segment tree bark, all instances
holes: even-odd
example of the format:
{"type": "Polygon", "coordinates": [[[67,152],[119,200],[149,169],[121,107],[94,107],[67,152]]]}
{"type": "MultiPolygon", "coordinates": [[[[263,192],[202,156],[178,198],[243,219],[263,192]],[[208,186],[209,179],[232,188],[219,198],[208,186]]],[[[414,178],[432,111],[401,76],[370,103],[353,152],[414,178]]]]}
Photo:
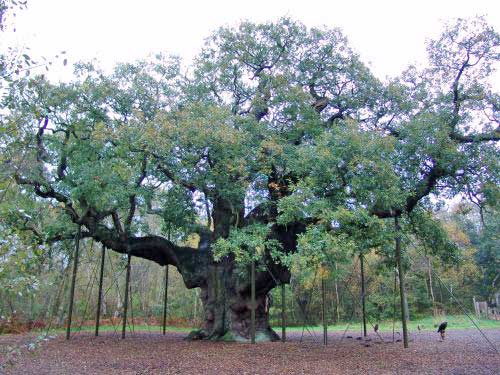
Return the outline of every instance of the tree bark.
{"type": "MultiPolygon", "coordinates": [[[[230,255],[225,257],[219,262],[214,262],[207,245],[207,256],[201,260],[192,263],[198,264],[197,270],[204,275],[193,277],[201,283],[193,287],[199,287],[201,291],[200,296],[204,310],[204,325],[203,329],[190,333],[189,339],[205,339],[247,342],[251,342],[252,298],[252,285],[247,266],[238,265],[230,255]]],[[[255,271],[255,341],[276,341],[281,338],[272,330],[269,324],[269,314],[266,308],[266,296],[273,288],[282,283],[288,283],[290,278],[289,270],[269,260],[270,256],[263,256],[267,266],[267,271],[255,271]]],[[[304,230],[304,226],[298,224],[285,227],[276,225],[272,226],[272,237],[278,240],[286,251],[296,251],[296,235],[304,230]]],[[[229,220],[220,212],[221,206],[214,206],[214,230],[212,238],[223,236],[229,232],[220,221],[224,219],[225,223],[234,223],[238,220],[229,220]]],[[[185,281],[189,281],[185,274],[193,275],[192,271],[188,270],[186,266],[189,262],[181,261],[179,269],[185,281]]],[[[258,210],[245,219],[245,225],[254,220],[261,220],[258,210]]],[[[222,210],[227,209],[227,205],[223,205],[222,210]]],[[[194,283],[186,282],[188,287],[194,283]]]]}
{"type": "MultiPolygon", "coordinates": [[[[251,284],[247,272],[243,272],[232,260],[228,259],[219,263],[213,263],[208,266],[210,276],[200,288],[200,297],[203,304],[204,314],[204,327],[200,330],[190,333],[189,339],[204,339],[245,342],[251,342],[252,299],[251,284]]],[[[269,291],[276,286],[274,282],[266,272],[256,272],[255,281],[255,341],[277,341],[280,337],[270,328],[268,311],[266,307],[266,297],[269,291]]]]}

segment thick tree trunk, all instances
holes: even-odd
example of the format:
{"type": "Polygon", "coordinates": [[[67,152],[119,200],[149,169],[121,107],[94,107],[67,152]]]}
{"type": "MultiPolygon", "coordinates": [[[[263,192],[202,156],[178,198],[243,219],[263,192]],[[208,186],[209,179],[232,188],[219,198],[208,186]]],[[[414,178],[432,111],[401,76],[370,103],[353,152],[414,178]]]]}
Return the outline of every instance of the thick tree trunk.
{"type": "MultiPolygon", "coordinates": [[[[250,342],[251,334],[251,290],[246,270],[238,269],[230,259],[226,259],[219,263],[209,265],[209,275],[205,284],[200,287],[201,291],[200,295],[204,310],[204,329],[190,333],[189,339],[206,339],[245,342],[250,342]]],[[[272,330],[269,324],[269,315],[266,306],[266,298],[269,291],[276,286],[264,271],[256,275],[256,341],[275,341],[281,338],[272,330]]]]}
{"type": "MultiPolygon", "coordinates": [[[[205,259],[203,278],[194,277],[198,280],[204,280],[194,286],[200,287],[201,291],[200,295],[204,310],[204,328],[191,333],[189,339],[207,339],[246,342],[251,342],[251,312],[252,302],[251,297],[250,266],[244,266],[236,264],[231,256],[227,256],[219,262],[214,262],[210,256],[209,243],[203,247],[200,243],[200,248],[205,248],[208,255],[205,259]]],[[[255,296],[256,301],[255,316],[256,341],[273,341],[281,339],[271,328],[269,324],[269,312],[266,305],[266,298],[271,289],[284,282],[288,282],[290,277],[288,270],[269,261],[266,266],[266,271],[256,271],[255,296]]],[[[245,225],[255,221],[264,222],[269,217],[258,209],[242,220],[243,212],[232,207],[228,202],[221,199],[216,199],[213,211],[213,224],[214,228],[211,238],[211,242],[228,235],[231,227],[245,225]]],[[[278,240],[286,251],[296,251],[296,234],[304,229],[304,225],[297,224],[286,227],[274,226],[272,236],[278,240]]],[[[186,282],[186,275],[194,276],[191,270],[186,269],[186,262],[181,261],[178,266],[186,282]]],[[[185,282],[188,287],[191,283],[185,282]]]]}

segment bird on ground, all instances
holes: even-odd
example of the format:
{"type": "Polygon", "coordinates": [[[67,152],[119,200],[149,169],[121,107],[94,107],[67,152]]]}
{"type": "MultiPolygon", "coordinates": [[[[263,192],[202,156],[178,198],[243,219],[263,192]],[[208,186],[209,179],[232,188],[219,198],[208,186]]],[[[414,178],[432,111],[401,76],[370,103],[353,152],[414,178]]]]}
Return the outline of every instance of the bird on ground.
{"type": "Polygon", "coordinates": [[[437,332],[440,333],[441,340],[444,340],[445,338],[445,331],[447,327],[447,321],[443,322],[439,325],[437,332]]]}
{"type": "Polygon", "coordinates": [[[376,324],[375,325],[373,328],[375,333],[377,333],[379,328],[379,326],[380,325],[376,324]]]}

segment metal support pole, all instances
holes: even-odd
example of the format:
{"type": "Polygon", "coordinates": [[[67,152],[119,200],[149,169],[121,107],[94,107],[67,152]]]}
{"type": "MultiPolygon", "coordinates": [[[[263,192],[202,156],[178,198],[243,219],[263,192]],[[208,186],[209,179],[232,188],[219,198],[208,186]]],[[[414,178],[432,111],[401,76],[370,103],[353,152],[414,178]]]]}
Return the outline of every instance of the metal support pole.
{"type": "Polygon", "coordinates": [[[282,334],[281,338],[282,342],[286,342],[286,312],[285,289],[285,285],[283,282],[281,285],[281,310],[282,330],[282,334]]]}
{"type": "Polygon", "coordinates": [[[367,334],[366,313],[366,298],[365,294],[366,292],[365,288],[364,267],[364,257],[361,253],[359,257],[360,261],[361,281],[361,286],[362,308],[362,314],[363,332],[363,336],[367,338],[367,334]]]}
{"type": "Polygon", "coordinates": [[[168,263],[165,267],[165,275],[164,296],[163,317],[163,326],[162,331],[164,336],[166,333],[166,323],[167,313],[168,293],[169,273],[169,266],[168,263]]]}
{"type": "Polygon", "coordinates": [[[98,336],[99,332],[100,317],[101,311],[102,299],[103,279],[104,271],[105,259],[105,255],[106,249],[104,243],[102,246],[102,251],[101,264],[99,281],[98,298],[96,317],[95,334],[95,336],[98,336]]]}
{"type": "MultiPolygon", "coordinates": [[[[126,274],[124,303],[123,312],[123,317],[122,334],[121,339],[125,339],[126,328],[127,320],[128,300],[129,296],[129,287],[130,277],[131,259],[130,250],[128,247],[127,256],[127,265],[126,274]]],[[[126,246],[129,247],[129,245],[126,246]]]]}
{"type": "Polygon", "coordinates": [[[327,345],[328,339],[327,328],[326,309],[325,305],[326,295],[325,281],[323,277],[321,280],[322,310],[322,314],[323,334],[323,342],[326,347],[327,345]]]}
{"type": "Polygon", "coordinates": [[[256,300],[255,293],[256,295],[255,286],[255,262],[256,261],[252,260],[251,267],[251,343],[255,345],[256,325],[256,300]]]}
{"type": "Polygon", "coordinates": [[[405,302],[406,298],[404,286],[404,276],[402,267],[401,262],[401,243],[400,232],[399,217],[395,215],[395,234],[396,232],[395,241],[395,252],[398,271],[399,277],[400,296],[401,310],[401,317],[403,333],[403,338],[404,348],[408,348],[408,338],[407,323],[406,319],[407,315],[407,306],[405,302]]]}
{"type": "Polygon", "coordinates": [[[75,241],[75,251],[73,269],[72,279],[70,292],[69,305],[68,316],[66,336],[66,340],[69,340],[71,331],[71,326],[73,309],[74,299],[75,286],[77,273],[79,257],[79,248],[81,233],[81,226],[79,226],[78,229],[75,241]]]}

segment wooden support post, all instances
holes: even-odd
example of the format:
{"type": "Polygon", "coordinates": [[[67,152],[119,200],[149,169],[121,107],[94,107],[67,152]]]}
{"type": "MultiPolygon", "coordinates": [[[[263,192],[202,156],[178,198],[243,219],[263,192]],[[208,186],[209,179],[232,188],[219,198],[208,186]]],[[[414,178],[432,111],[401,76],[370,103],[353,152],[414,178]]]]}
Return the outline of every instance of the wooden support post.
{"type": "Polygon", "coordinates": [[[399,217],[395,215],[395,234],[396,232],[395,241],[395,252],[399,278],[400,295],[401,311],[401,317],[403,334],[403,338],[404,348],[408,348],[408,334],[406,317],[408,316],[407,309],[406,298],[404,286],[404,276],[401,261],[401,243],[400,232],[399,217]]]}
{"type": "Polygon", "coordinates": [[[323,334],[323,342],[326,347],[327,345],[328,339],[327,328],[326,307],[325,302],[326,304],[326,294],[325,281],[323,277],[321,280],[321,285],[322,305],[322,314],[323,334]]]}
{"type": "Polygon", "coordinates": [[[438,315],[437,312],[436,308],[434,292],[433,288],[432,271],[432,266],[431,257],[429,256],[427,258],[428,262],[428,266],[429,286],[429,291],[432,299],[433,311],[433,316],[435,317],[438,315]]]}
{"type": "MultiPolygon", "coordinates": [[[[166,321],[167,313],[168,297],[168,293],[169,271],[169,267],[168,263],[165,267],[165,271],[164,290],[164,300],[163,313],[162,332],[164,336],[166,333],[166,321]]],[[[171,225],[169,222],[167,236],[168,241],[171,241],[171,225]]]]}
{"type": "MultiPolygon", "coordinates": [[[[123,313],[123,317],[122,334],[120,338],[125,339],[126,328],[127,322],[127,312],[128,308],[129,290],[130,274],[131,264],[131,260],[130,249],[128,249],[127,252],[127,267],[126,271],[125,292],[124,300],[123,313]]],[[[129,247],[129,245],[126,246],[129,247]]]]}
{"type": "Polygon", "coordinates": [[[282,332],[281,341],[284,342],[286,341],[286,310],[285,291],[285,285],[283,282],[281,285],[281,308],[282,332]]]}
{"type": "MultiPolygon", "coordinates": [[[[336,323],[337,325],[340,321],[340,311],[339,306],[340,300],[338,292],[338,291],[337,272],[336,271],[335,277],[335,295],[336,303],[335,307],[336,319],[336,323]]],[[[338,270],[337,263],[335,263],[335,270],[337,271],[338,270]]]]}
{"type": "Polygon", "coordinates": [[[252,260],[251,267],[251,343],[255,345],[256,327],[256,300],[255,293],[256,295],[255,286],[255,262],[256,261],[252,260]]]}
{"type": "Polygon", "coordinates": [[[104,243],[102,246],[102,250],[101,263],[99,280],[98,299],[96,315],[95,334],[95,336],[98,336],[99,332],[100,316],[101,312],[102,298],[103,280],[105,261],[105,255],[106,249],[104,243]]]}
{"type": "MultiPolygon", "coordinates": [[[[130,316],[132,324],[132,333],[135,334],[135,323],[134,318],[133,301],[132,286],[129,282],[129,296],[130,316]]],[[[130,325],[129,326],[130,328],[130,325]]]]}
{"type": "Polygon", "coordinates": [[[361,253],[359,257],[360,261],[361,282],[361,286],[362,308],[362,315],[363,333],[363,337],[367,337],[366,313],[366,299],[365,295],[366,291],[365,288],[364,267],[364,257],[361,253]]]}
{"type": "Polygon", "coordinates": [[[163,335],[167,334],[166,333],[166,323],[167,313],[168,293],[169,273],[169,266],[168,263],[165,267],[165,275],[164,296],[163,317],[163,335]]]}
{"type": "Polygon", "coordinates": [[[392,338],[393,344],[395,341],[395,330],[396,310],[396,298],[397,278],[397,272],[395,267],[394,272],[394,278],[393,297],[393,319],[392,334],[392,338]]]}
{"type": "Polygon", "coordinates": [[[66,340],[70,340],[71,326],[73,309],[75,288],[77,272],[78,267],[79,255],[79,249],[81,233],[81,226],[79,225],[75,241],[75,249],[73,269],[72,279],[69,300],[68,319],[67,323],[66,340]]]}

